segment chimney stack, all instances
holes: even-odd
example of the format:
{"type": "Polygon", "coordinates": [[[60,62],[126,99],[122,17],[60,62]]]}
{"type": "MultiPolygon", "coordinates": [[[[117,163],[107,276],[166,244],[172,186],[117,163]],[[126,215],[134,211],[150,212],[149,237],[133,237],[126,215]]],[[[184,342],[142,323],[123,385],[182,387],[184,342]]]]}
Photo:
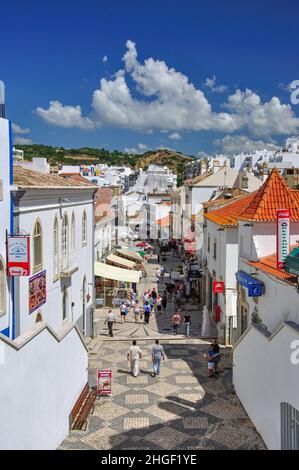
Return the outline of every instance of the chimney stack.
{"type": "Polygon", "coordinates": [[[0,80],[0,118],[5,118],[5,89],[4,82],[0,80]]]}

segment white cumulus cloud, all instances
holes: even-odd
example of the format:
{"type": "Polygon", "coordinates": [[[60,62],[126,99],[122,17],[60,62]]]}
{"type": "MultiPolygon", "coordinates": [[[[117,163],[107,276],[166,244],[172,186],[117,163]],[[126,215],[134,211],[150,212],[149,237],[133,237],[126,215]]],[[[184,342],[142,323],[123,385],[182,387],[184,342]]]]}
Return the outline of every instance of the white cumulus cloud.
{"type": "Polygon", "coordinates": [[[218,93],[222,93],[227,90],[227,86],[223,85],[216,85],[216,77],[214,74],[212,78],[207,78],[204,84],[204,87],[210,89],[210,91],[218,93]]]}
{"type": "Polygon", "coordinates": [[[169,139],[174,140],[180,140],[182,138],[180,134],[177,132],[175,132],[171,134],[168,137],[169,139]]]}
{"type": "Polygon", "coordinates": [[[141,150],[145,150],[149,147],[147,145],[142,143],[138,143],[138,149],[141,150]]]}
{"type": "Polygon", "coordinates": [[[25,145],[31,144],[32,142],[32,140],[28,138],[19,137],[15,137],[14,140],[14,144],[25,145]]]}
{"type": "Polygon", "coordinates": [[[222,151],[226,154],[231,155],[241,153],[249,153],[255,150],[262,150],[264,149],[272,151],[276,151],[280,149],[276,142],[272,140],[268,141],[258,140],[253,140],[247,136],[241,135],[227,135],[220,139],[216,139],[212,142],[217,146],[220,147],[222,151]]]}
{"type": "Polygon", "coordinates": [[[15,134],[26,134],[30,133],[30,129],[28,128],[23,128],[17,124],[13,122],[12,125],[12,129],[15,134]]]}
{"type": "Polygon", "coordinates": [[[74,106],[64,105],[57,101],[50,101],[48,109],[44,109],[40,107],[37,107],[36,112],[43,120],[50,124],[63,127],[68,128],[76,127],[82,129],[92,129],[95,127],[94,123],[90,118],[82,116],[81,106],[74,106]]]}

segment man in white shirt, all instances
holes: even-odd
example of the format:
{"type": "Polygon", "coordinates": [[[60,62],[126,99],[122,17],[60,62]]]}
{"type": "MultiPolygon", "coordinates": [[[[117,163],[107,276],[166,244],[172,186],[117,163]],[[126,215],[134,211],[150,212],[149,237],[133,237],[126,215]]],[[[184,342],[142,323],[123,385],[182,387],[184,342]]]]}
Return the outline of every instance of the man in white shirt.
{"type": "Polygon", "coordinates": [[[113,336],[113,325],[116,324],[116,317],[112,310],[109,310],[109,312],[104,323],[108,325],[109,334],[112,338],[113,336]]]}
{"type": "Polygon", "coordinates": [[[142,356],[140,348],[135,344],[137,344],[136,340],[133,340],[132,345],[129,349],[127,354],[127,358],[130,363],[130,370],[134,377],[137,377],[139,370],[139,360],[142,356]]]}

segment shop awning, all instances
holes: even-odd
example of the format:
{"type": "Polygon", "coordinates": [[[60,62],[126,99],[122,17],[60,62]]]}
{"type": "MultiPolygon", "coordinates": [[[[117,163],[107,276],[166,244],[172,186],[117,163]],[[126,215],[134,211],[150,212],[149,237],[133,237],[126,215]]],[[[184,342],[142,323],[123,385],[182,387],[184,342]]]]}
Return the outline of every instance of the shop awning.
{"type": "Polygon", "coordinates": [[[129,249],[121,248],[123,249],[118,249],[117,252],[119,254],[135,261],[137,261],[139,262],[143,260],[142,256],[138,253],[129,250],[129,249]]]}
{"type": "Polygon", "coordinates": [[[120,268],[100,262],[96,262],[94,272],[95,276],[98,276],[106,279],[110,279],[120,281],[132,283],[139,283],[140,279],[140,272],[135,270],[131,270],[120,268]]]}
{"type": "Polygon", "coordinates": [[[135,267],[136,263],[133,261],[128,260],[116,255],[112,254],[111,254],[105,259],[108,261],[119,265],[129,269],[133,269],[135,267]]]}

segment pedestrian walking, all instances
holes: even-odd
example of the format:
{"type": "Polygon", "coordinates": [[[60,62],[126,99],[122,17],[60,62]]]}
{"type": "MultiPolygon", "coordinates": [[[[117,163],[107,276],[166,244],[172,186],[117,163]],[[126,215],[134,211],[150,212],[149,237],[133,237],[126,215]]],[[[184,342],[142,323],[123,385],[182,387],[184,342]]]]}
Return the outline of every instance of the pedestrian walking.
{"type": "Polygon", "coordinates": [[[113,337],[113,325],[116,324],[116,317],[112,310],[109,310],[109,312],[106,318],[105,323],[108,326],[109,336],[113,337]]]}
{"type": "Polygon", "coordinates": [[[221,358],[220,349],[219,345],[218,344],[216,339],[213,339],[212,342],[211,347],[214,353],[215,353],[214,358],[215,365],[214,372],[215,374],[219,374],[219,372],[217,370],[217,368],[221,358]]]}
{"type": "Polygon", "coordinates": [[[161,296],[158,296],[157,299],[156,303],[157,313],[159,315],[161,314],[162,304],[162,300],[161,296]]]}
{"type": "Polygon", "coordinates": [[[120,313],[122,322],[123,323],[125,322],[126,316],[128,313],[128,308],[125,302],[123,300],[123,304],[122,302],[120,309],[120,313]]]}
{"type": "Polygon", "coordinates": [[[184,316],[184,324],[185,330],[185,334],[188,338],[190,335],[191,318],[190,314],[186,312],[184,316]]]}
{"type": "Polygon", "coordinates": [[[172,324],[174,332],[174,334],[178,334],[178,331],[180,327],[181,322],[181,318],[180,314],[176,311],[173,316],[172,319],[172,324]]]}
{"type": "Polygon", "coordinates": [[[127,359],[130,363],[130,370],[133,376],[137,378],[139,371],[139,359],[143,358],[142,357],[142,354],[140,349],[137,345],[137,341],[133,339],[132,344],[127,353],[127,359]]]}
{"type": "Polygon", "coordinates": [[[140,310],[139,301],[137,300],[136,299],[134,307],[134,311],[135,323],[139,323],[138,322],[140,315],[140,310]]]}
{"type": "Polygon", "coordinates": [[[159,340],[157,339],[156,338],[155,343],[155,344],[152,349],[152,354],[153,372],[153,376],[156,377],[156,375],[160,376],[161,363],[162,359],[165,360],[165,356],[163,346],[159,344],[159,340]]]}
{"type": "Polygon", "coordinates": [[[208,352],[209,353],[204,354],[204,358],[207,360],[208,368],[208,374],[209,378],[214,377],[215,371],[215,362],[217,355],[218,357],[217,353],[215,353],[212,347],[211,347],[208,352]]]}
{"type": "Polygon", "coordinates": [[[151,310],[151,306],[147,300],[144,306],[144,323],[147,324],[149,323],[150,316],[151,310]]]}

